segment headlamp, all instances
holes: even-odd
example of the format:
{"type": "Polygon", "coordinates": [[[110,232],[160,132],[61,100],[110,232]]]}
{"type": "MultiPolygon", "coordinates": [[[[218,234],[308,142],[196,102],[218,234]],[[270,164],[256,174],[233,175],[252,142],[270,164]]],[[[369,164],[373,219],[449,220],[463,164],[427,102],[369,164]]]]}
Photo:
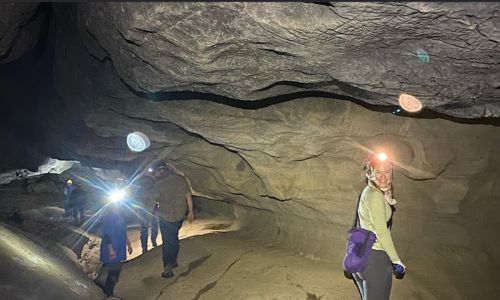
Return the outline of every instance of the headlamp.
{"type": "Polygon", "coordinates": [[[127,193],[123,190],[116,190],[112,192],[111,192],[109,196],[109,199],[113,202],[117,202],[122,201],[126,194],[127,193]]]}
{"type": "Polygon", "coordinates": [[[368,171],[373,168],[380,163],[384,163],[388,161],[391,166],[393,165],[390,162],[389,156],[384,152],[375,153],[371,152],[373,153],[369,154],[368,158],[363,161],[364,167],[364,169],[368,171]]]}
{"type": "Polygon", "coordinates": [[[382,152],[378,154],[377,155],[378,160],[382,161],[386,161],[388,158],[387,154],[386,154],[383,152],[382,152]]]}

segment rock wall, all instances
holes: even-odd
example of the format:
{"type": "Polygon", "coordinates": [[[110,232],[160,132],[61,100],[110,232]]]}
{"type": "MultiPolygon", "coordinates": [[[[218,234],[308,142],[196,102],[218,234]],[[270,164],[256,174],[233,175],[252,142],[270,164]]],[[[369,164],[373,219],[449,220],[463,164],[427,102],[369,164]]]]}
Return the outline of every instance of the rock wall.
{"type": "Polygon", "coordinates": [[[0,64],[9,63],[19,58],[29,50],[34,47],[39,37],[43,24],[47,19],[47,12],[40,8],[39,3],[12,3],[4,2],[0,4],[0,33],[0,64]]]}
{"type": "Polygon", "coordinates": [[[38,245],[24,236],[22,232],[10,226],[0,225],[0,264],[3,271],[0,275],[2,283],[0,290],[4,299],[98,299],[104,297],[102,291],[89,279],[74,266],[38,245]]]}

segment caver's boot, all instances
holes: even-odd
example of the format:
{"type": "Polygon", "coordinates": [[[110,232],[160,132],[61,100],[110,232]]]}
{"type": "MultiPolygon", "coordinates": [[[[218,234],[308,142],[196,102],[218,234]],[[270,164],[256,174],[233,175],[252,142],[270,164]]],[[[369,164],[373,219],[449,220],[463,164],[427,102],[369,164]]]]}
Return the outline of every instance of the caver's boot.
{"type": "Polygon", "coordinates": [[[173,269],[171,265],[167,265],[164,269],[164,272],[160,275],[164,278],[169,278],[174,276],[174,274],[172,270],[173,269]]]}

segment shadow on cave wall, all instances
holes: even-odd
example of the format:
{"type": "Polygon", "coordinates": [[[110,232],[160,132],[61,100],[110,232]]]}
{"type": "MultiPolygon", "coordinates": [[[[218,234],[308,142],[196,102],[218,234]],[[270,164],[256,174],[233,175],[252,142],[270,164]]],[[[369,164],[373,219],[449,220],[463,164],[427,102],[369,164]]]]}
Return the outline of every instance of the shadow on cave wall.
{"type": "Polygon", "coordinates": [[[0,109],[0,137],[3,147],[0,148],[0,154],[2,158],[0,165],[0,170],[5,170],[19,168],[27,168],[34,171],[45,161],[44,148],[44,142],[46,135],[43,116],[47,111],[47,104],[55,96],[52,74],[53,50],[53,42],[49,36],[50,26],[51,6],[47,3],[41,3],[34,17],[35,18],[41,14],[46,14],[39,38],[34,48],[30,50],[17,60],[0,66],[0,87],[2,103],[2,109],[0,109]]]}
{"type": "MultiPolygon", "coordinates": [[[[368,94],[368,92],[339,81],[333,80],[320,85],[316,83],[312,84],[286,81],[276,83],[272,86],[287,85],[303,89],[304,91],[270,97],[255,101],[250,101],[240,100],[220,95],[208,93],[190,91],[172,92],[153,92],[151,93],[139,92],[135,90],[122,80],[122,83],[136,96],[143,99],[159,102],[163,101],[190,100],[204,100],[243,109],[249,109],[253,110],[263,108],[285,102],[303,98],[325,98],[335,100],[349,101],[361,106],[369,110],[384,113],[392,113],[400,116],[411,117],[419,119],[443,119],[457,123],[466,124],[483,124],[487,125],[500,126],[500,119],[496,118],[477,118],[473,119],[461,118],[451,116],[430,110],[425,108],[417,114],[407,113],[401,109],[396,113],[399,106],[395,106],[373,105],[352,97],[324,91],[316,90],[324,85],[336,86],[347,93],[353,93],[361,97],[368,94]]],[[[449,109],[457,108],[459,107],[449,107],[449,109]]],[[[372,98],[368,96],[365,98],[372,98]]]]}

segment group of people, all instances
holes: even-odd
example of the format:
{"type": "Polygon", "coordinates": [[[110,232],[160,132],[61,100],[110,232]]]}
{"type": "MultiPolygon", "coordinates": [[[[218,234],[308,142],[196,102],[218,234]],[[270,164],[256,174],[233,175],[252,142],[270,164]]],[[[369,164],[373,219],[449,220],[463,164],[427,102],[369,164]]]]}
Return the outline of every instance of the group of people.
{"type": "MultiPolygon", "coordinates": [[[[358,214],[361,227],[375,233],[376,239],[368,258],[368,267],[362,272],[352,274],[362,300],[372,299],[379,300],[388,300],[390,296],[393,274],[404,274],[406,269],[396,251],[390,232],[396,201],[393,196],[392,176],[393,176],[391,159],[378,159],[372,154],[365,163],[367,181],[367,185],[361,193],[358,214]]],[[[190,222],[194,221],[193,205],[190,188],[185,178],[177,173],[162,161],[153,165],[150,173],[153,183],[147,188],[151,190],[150,197],[144,197],[146,205],[141,217],[141,244],[143,253],[147,251],[149,225],[151,225],[151,242],[155,248],[157,244],[158,226],[162,236],[162,258],[163,268],[162,277],[167,278],[174,276],[173,270],[178,266],[177,258],[179,251],[179,243],[178,234],[185,217],[190,222]]],[[[126,259],[126,253],[131,254],[133,250],[127,235],[127,228],[123,213],[123,209],[119,203],[112,203],[104,215],[100,257],[104,267],[108,269],[108,274],[103,289],[107,297],[113,298],[114,287],[118,280],[122,264],[126,259]]],[[[68,188],[68,194],[72,194],[71,183],[68,188]]]]}
{"type": "MultiPolygon", "coordinates": [[[[185,218],[191,223],[194,219],[193,205],[190,187],[185,178],[177,173],[164,162],[160,161],[152,166],[150,170],[150,176],[153,180],[152,185],[148,186],[148,193],[142,197],[143,209],[139,215],[141,226],[141,245],[144,254],[147,250],[149,225],[151,225],[151,240],[153,247],[157,246],[158,226],[163,240],[162,247],[162,258],[163,268],[162,277],[169,278],[174,276],[173,270],[178,266],[179,240],[179,231],[185,218]]],[[[127,235],[127,229],[125,218],[124,204],[120,202],[111,202],[106,208],[102,218],[102,238],[100,254],[100,258],[108,272],[103,289],[106,296],[111,299],[119,297],[114,296],[114,287],[117,283],[122,265],[126,258],[127,252],[132,255],[133,249],[127,235]]]]}

